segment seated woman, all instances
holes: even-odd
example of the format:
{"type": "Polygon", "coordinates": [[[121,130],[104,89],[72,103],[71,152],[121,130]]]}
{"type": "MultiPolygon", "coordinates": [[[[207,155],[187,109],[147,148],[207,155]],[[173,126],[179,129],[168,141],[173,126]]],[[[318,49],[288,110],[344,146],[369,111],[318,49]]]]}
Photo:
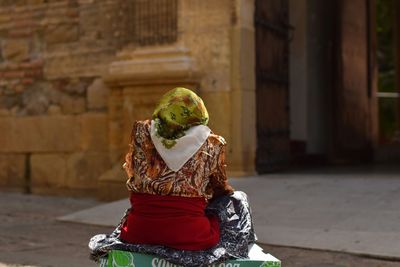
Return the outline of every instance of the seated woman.
{"type": "Polygon", "coordinates": [[[92,238],[89,244],[94,258],[101,256],[111,249],[117,249],[156,254],[172,262],[186,266],[200,266],[232,258],[246,258],[249,244],[255,241],[250,212],[246,196],[243,192],[234,191],[227,181],[225,170],[225,156],[226,144],[224,139],[220,136],[213,134],[207,126],[208,120],[208,113],[202,99],[193,92],[184,88],[175,88],[164,95],[153,113],[153,120],[136,121],[133,127],[130,148],[123,166],[129,177],[127,184],[130,194],[131,207],[115,231],[110,235],[98,235],[92,238]]]}

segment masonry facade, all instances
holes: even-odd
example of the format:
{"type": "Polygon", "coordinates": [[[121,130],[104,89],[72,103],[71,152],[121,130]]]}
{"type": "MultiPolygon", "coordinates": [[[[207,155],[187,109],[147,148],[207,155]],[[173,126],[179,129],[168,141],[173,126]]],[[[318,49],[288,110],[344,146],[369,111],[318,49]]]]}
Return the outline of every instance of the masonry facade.
{"type": "Polygon", "coordinates": [[[203,98],[210,113],[210,126],[215,133],[223,135],[228,143],[228,172],[230,176],[239,176],[278,170],[286,166],[294,159],[315,155],[336,162],[361,161],[370,158],[377,144],[376,115],[376,66],[372,51],[375,44],[373,29],[373,0],[329,1],[329,5],[316,0],[91,0],[22,0],[0,2],[0,186],[37,193],[88,194],[104,199],[114,199],[126,196],[125,177],[121,167],[128,146],[131,127],[134,120],[149,118],[158,99],[163,93],[176,86],[185,86],[195,91],[203,98]],[[354,9],[361,14],[353,17],[354,9]]]}
{"type": "Polygon", "coordinates": [[[134,119],[148,118],[158,98],[164,92],[178,85],[184,85],[198,92],[205,100],[211,116],[210,123],[215,132],[224,135],[230,144],[229,157],[231,173],[254,173],[254,140],[251,136],[254,123],[241,114],[255,115],[245,107],[254,105],[254,81],[246,75],[247,67],[254,59],[253,51],[247,48],[252,46],[252,10],[251,1],[180,1],[155,0],[149,6],[149,1],[100,0],[75,0],[65,1],[23,0],[17,1],[0,1],[0,133],[0,186],[8,188],[36,193],[85,194],[98,195],[107,198],[121,196],[125,179],[120,167],[123,154],[127,148],[131,125],[134,119]],[[249,124],[244,129],[241,124],[249,124]]]}
{"type": "Polygon", "coordinates": [[[93,192],[97,186],[96,178],[110,167],[108,151],[107,101],[108,89],[104,84],[101,77],[114,57],[117,50],[127,42],[126,35],[122,35],[127,24],[120,14],[126,10],[125,1],[1,1],[0,6],[0,133],[0,186],[38,193],[57,193],[80,194],[93,192]]]}

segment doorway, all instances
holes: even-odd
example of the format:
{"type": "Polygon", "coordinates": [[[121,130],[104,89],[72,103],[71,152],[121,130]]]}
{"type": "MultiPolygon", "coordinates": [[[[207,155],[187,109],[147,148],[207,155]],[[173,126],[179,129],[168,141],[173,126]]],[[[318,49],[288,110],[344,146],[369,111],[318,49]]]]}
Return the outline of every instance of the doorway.
{"type": "Polygon", "coordinates": [[[378,43],[377,47],[378,71],[378,90],[377,94],[378,98],[379,116],[379,146],[377,156],[377,161],[390,161],[400,159],[400,5],[399,1],[389,0],[376,0],[377,18],[377,39],[378,43]]]}
{"type": "Polygon", "coordinates": [[[255,15],[254,19],[255,23],[256,47],[256,112],[257,116],[256,120],[257,134],[256,169],[258,173],[264,173],[278,170],[287,165],[290,159],[289,118],[289,40],[288,5],[288,0],[255,0],[255,15]]]}

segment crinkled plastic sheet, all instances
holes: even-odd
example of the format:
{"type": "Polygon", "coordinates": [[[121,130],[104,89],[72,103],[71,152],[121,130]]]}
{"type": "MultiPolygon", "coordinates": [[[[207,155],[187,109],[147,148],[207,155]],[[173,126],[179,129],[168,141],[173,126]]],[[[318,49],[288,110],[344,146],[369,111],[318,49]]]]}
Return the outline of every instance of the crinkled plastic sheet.
{"type": "Polygon", "coordinates": [[[239,191],[235,191],[231,196],[222,196],[216,199],[207,206],[206,211],[207,214],[216,214],[220,219],[221,236],[220,241],[216,246],[210,249],[202,251],[189,251],[172,249],[164,246],[144,245],[124,243],[118,238],[120,234],[120,229],[126,219],[129,210],[127,210],[120,223],[116,229],[110,235],[102,234],[97,235],[91,238],[89,245],[91,252],[91,259],[98,261],[100,257],[105,257],[110,250],[120,250],[151,254],[157,255],[173,263],[189,267],[200,266],[205,266],[232,258],[248,258],[248,245],[255,242],[256,238],[252,221],[250,208],[246,193],[239,191]]]}

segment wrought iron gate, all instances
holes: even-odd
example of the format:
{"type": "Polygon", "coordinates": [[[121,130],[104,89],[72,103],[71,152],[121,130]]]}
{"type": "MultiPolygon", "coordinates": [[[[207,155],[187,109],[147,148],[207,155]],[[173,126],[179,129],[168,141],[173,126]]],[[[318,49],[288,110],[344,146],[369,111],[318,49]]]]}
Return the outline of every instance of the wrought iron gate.
{"type": "Polygon", "coordinates": [[[257,123],[257,149],[256,168],[259,173],[263,173],[273,171],[284,167],[290,158],[289,121],[289,31],[290,27],[288,21],[288,0],[255,0],[255,7],[256,50],[256,101],[257,123]]]}

